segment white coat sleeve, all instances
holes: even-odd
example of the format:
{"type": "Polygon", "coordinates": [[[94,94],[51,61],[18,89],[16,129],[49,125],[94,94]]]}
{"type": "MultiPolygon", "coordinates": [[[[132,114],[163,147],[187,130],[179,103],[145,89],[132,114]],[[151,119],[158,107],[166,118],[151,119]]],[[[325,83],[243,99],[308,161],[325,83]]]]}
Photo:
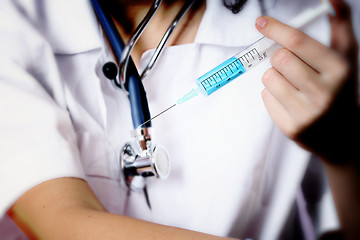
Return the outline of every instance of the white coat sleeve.
{"type": "Polygon", "coordinates": [[[62,85],[57,71],[56,64],[52,51],[46,41],[31,23],[12,5],[11,1],[1,1],[0,6],[0,145],[0,218],[22,194],[31,188],[45,181],[56,178],[67,177],[85,178],[81,163],[77,146],[76,137],[64,99],[62,85]]]}

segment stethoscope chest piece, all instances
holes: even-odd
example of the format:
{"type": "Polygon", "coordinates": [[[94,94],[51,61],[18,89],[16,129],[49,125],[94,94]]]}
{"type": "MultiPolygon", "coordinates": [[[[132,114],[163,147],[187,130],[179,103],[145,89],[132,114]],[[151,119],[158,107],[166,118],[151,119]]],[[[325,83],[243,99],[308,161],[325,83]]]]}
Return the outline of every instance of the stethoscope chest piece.
{"type": "Polygon", "coordinates": [[[127,186],[131,189],[137,191],[143,190],[146,185],[146,178],[155,176],[160,179],[166,179],[170,172],[170,164],[168,155],[166,150],[161,146],[152,146],[151,139],[148,128],[143,128],[141,129],[135,129],[134,132],[135,141],[126,143],[122,149],[120,156],[120,164],[122,172],[123,177],[127,186]]]}

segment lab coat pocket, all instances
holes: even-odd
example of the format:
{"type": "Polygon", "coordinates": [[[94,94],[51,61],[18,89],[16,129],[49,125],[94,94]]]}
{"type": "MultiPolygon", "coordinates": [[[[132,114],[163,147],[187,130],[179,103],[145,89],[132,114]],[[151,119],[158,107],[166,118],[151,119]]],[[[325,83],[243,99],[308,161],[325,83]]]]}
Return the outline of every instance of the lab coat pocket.
{"type": "Polygon", "coordinates": [[[107,178],[115,179],[119,179],[119,165],[116,160],[116,155],[115,151],[102,133],[82,132],[77,133],[78,142],[78,146],[80,153],[81,159],[86,175],[95,176],[99,176],[107,178]]]}

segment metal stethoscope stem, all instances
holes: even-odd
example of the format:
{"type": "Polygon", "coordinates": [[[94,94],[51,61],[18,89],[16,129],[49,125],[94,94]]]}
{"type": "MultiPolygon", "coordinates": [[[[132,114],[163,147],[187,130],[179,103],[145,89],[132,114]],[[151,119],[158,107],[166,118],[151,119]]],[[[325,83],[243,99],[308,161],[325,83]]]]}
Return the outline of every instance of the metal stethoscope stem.
{"type": "Polygon", "coordinates": [[[183,6],[179,12],[173,20],[173,21],[168,28],[158,45],[149,62],[145,69],[143,71],[141,75],[141,79],[144,79],[153,67],[159,56],[166,44],[170,36],[177,25],[188,10],[192,5],[194,2],[193,0],[189,0],[185,2],[183,6]]]}
{"type": "Polygon", "coordinates": [[[155,0],[144,18],[136,29],[132,36],[130,38],[128,42],[125,46],[123,53],[122,53],[119,65],[120,65],[120,84],[125,82],[126,80],[126,76],[128,64],[131,52],[133,48],[143,32],[150,21],[160,6],[162,0],[155,0]]]}
{"type": "MultiPolygon", "coordinates": [[[[161,4],[162,0],[155,0],[148,12],[135,31],[126,45],[120,60],[120,77],[123,85],[126,80],[126,71],[130,56],[131,52],[137,41],[154,15],[161,4]]],[[[194,0],[187,0],[182,7],[179,12],[175,17],[160,41],[151,58],[148,64],[143,71],[140,76],[142,81],[147,75],[153,67],[166,44],[173,31],[182,18],[192,5],[194,2],[194,0]]]]}

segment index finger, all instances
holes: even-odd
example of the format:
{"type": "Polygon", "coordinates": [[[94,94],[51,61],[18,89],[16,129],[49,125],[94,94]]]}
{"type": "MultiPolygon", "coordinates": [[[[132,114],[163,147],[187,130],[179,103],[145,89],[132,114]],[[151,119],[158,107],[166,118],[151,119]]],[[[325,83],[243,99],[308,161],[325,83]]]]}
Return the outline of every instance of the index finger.
{"type": "Polygon", "coordinates": [[[321,43],[314,39],[310,37],[301,31],[292,27],[282,23],[273,18],[267,16],[263,16],[258,18],[256,22],[256,26],[260,33],[269,38],[280,44],[282,47],[286,48],[295,54],[299,58],[314,69],[320,73],[322,73],[334,67],[334,63],[336,63],[337,57],[330,49],[321,43]]]}

